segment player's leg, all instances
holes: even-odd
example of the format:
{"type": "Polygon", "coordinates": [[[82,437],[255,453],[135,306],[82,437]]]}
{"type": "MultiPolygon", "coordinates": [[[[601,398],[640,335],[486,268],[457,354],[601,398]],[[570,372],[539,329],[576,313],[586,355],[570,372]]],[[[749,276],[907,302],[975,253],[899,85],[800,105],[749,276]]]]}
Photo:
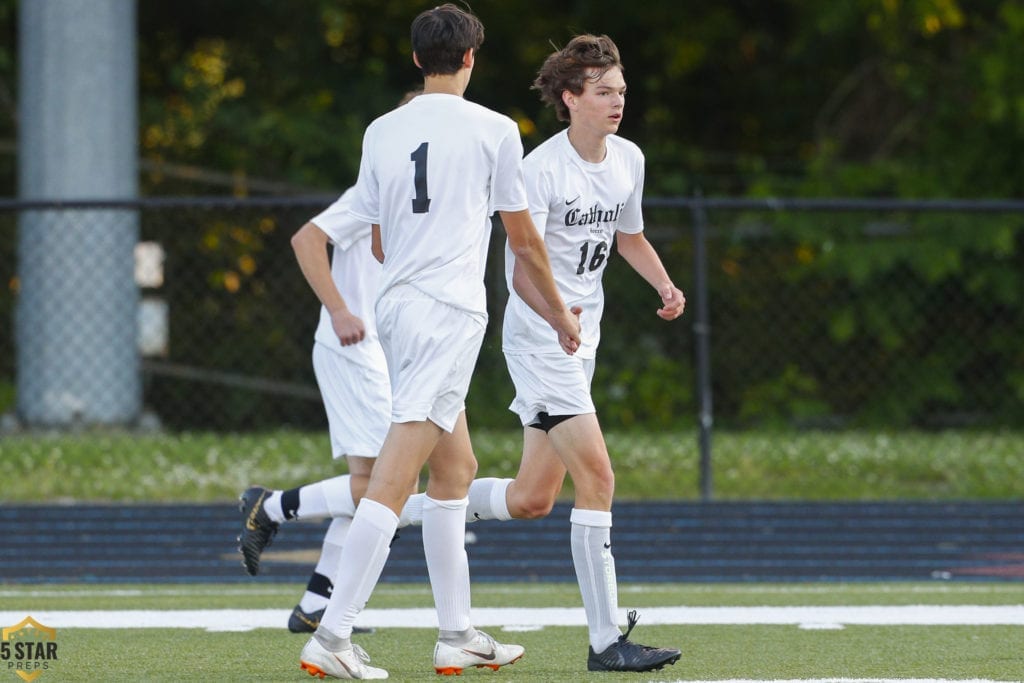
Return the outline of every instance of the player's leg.
{"type": "Polygon", "coordinates": [[[614,557],[611,549],[612,501],[614,490],[614,473],[596,413],[589,413],[572,417],[552,426],[547,433],[552,445],[559,454],[573,479],[576,496],[571,516],[571,552],[587,618],[590,646],[588,657],[588,669],[598,671],[648,671],[662,668],[665,664],[674,663],[680,656],[680,650],[642,646],[627,639],[636,622],[635,611],[630,615],[628,632],[623,636],[618,626],[618,591],[614,557]]]}
{"type": "MultiPolygon", "coordinates": [[[[537,428],[527,427],[524,431],[524,444],[520,468],[515,478],[482,477],[474,479],[469,486],[466,513],[466,522],[490,520],[506,521],[512,519],[534,519],[543,517],[549,514],[560,491],[566,474],[566,469],[547,439],[546,434],[537,428]]],[[[425,494],[410,496],[400,516],[400,526],[422,524],[422,508],[425,494]]]]}
{"type": "Polygon", "coordinates": [[[351,641],[355,620],[370,597],[384,568],[398,523],[396,509],[400,511],[442,430],[430,421],[392,423],[373,469],[365,496],[359,503],[340,556],[332,594],[318,627],[300,654],[300,665],[312,674],[337,670],[336,661],[345,662],[346,669],[351,665],[360,669],[360,677],[365,669],[374,677],[387,673],[360,661],[359,650],[351,641]]]}
{"type": "Polygon", "coordinates": [[[510,517],[518,519],[534,519],[543,517],[549,514],[563,485],[567,470],[559,457],[546,432],[538,426],[526,426],[524,430],[523,453],[519,469],[514,480],[510,481],[504,496],[504,500],[510,517]]]}
{"type": "Polygon", "coordinates": [[[594,361],[558,354],[526,355],[506,354],[506,362],[516,393],[509,407],[519,418],[524,427],[524,448],[519,470],[514,481],[509,484],[505,497],[510,515],[517,518],[531,519],[545,516],[549,513],[562,487],[567,471],[566,466],[548,435],[551,428],[574,416],[594,413],[589,384],[594,361]]]}
{"type": "Polygon", "coordinates": [[[286,490],[272,490],[259,486],[253,486],[242,494],[243,528],[238,540],[247,572],[252,575],[258,574],[261,555],[283,522],[295,519],[353,517],[357,503],[366,489],[372,460],[378,453],[390,423],[391,413],[391,395],[390,382],[383,359],[378,367],[357,363],[324,345],[316,343],[312,355],[313,366],[327,416],[332,455],[336,460],[347,455],[350,466],[348,474],[286,490]],[[355,458],[367,459],[364,466],[351,467],[355,458]]]}
{"type": "Polygon", "coordinates": [[[436,349],[433,365],[437,368],[448,368],[431,400],[430,419],[445,429],[428,461],[429,477],[422,507],[424,551],[439,621],[439,635],[434,654],[435,671],[444,674],[458,674],[467,666],[484,666],[495,669],[518,660],[523,654],[523,647],[498,643],[488,635],[473,628],[471,620],[470,577],[465,545],[465,526],[468,488],[475,475],[477,464],[472,448],[466,421],[464,401],[486,327],[481,319],[438,303],[430,317],[437,328],[446,330],[447,342],[436,349]]]}
{"type": "Polygon", "coordinates": [[[463,411],[459,417],[452,431],[443,435],[429,461],[430,477],[423,504],[423,545],[440,628],[434,655],[435,671],[442,674],[460,674],[467,667],[487,667],[495,670],[518,660],[524,653],[522,646],[499,643],[489,635],[474,628],[471,621],[471,596],[468,560],[465,548],[466,492],[477,467],[463,411]]]}
{"type": "MultiPolygon", "coordinates": [[[[333,595],[319,627],[307,647],[314,657],[322,650],[347,654],[352,648],[350,638],[355,617],[370,598],[386,562],[391,541],[398,524],[398,515],[439,439],[443,429],[452,429],[462,409],[465,389],[444,422],[431,413],[437,398],[447,392],[445,386],[460,362],[468,360],[471,372],[479,342],[470,358],[446,357],[445,353],[459,353],[464,349],[446,334],[446,328],[439,324],[440,304],[411,288],[394,288],[384,295],[377,303],[377,322],[391,375],[392,397],[392,422],[371,475],[366,495],[359,503],[342,552],[333,595]]],[[[483,323],[477,325],[482,340],[483,323]]]]}
{"type": "Polygon", "coordinates": [[[273,490],[260,486],[252,486],[242,494],[240,507],[243,519],[243,527],[238,539],[246,571],[253,576],[259,573],[262,554],[284,522],[301,519],[316,519],[328,517],[351,519],[355,512],[356,502],[352,492],[353,480],[351,473],[287,490],[273,490]]]}
{"type": "Polygon", "coordinates": [[[573,481],[576,507],[581,509],[611,511],[614,490],[614,474],[610,459],[596,414],[592,412],[573,416],[551,427],[546,434],[552,448],[558,455],[573,481]]]}
{"type": "MultiPolygon", "coordinates": [[[[351,514],[333,517],[322,544],[321,553],[300,602],[293,610],[288,622],[288,629],[295,633],[305,632],[312,633],[318,626],[334,588],[333,580],[338,568],[342,549],[354,514],[354,505],[351,514]]],[[[356,501],[363,498],[375,459],[349,455],[346,459],[348,464],[350,485],[349,496],[356,501]]],[[[366,633],[374,630],[355,626],[354,633],[366,633]]]]}
{"type": "Polygon", "coordinates": [[[598,652],[602,651],[619,638],[617,593],[614,559],[610,551],[611,505],[614,488],[614,477],[598,421],[594,413],[573,416],[550,428],[547,436],[572,478],[576,496],[570,516],[572,557],[587,617],[591,647],[598,652]]]}

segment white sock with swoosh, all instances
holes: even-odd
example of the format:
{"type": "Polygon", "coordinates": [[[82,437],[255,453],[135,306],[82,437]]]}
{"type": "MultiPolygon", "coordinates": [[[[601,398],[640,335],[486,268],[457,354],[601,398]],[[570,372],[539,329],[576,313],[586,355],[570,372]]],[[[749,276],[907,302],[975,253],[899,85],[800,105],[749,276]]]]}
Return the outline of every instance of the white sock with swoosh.
{"type": "Polygon", "coordinates": [[[610,547],[610,530],[612,523],[612,515],[610,511],[588,510],[574,508],[571,512],[571,547],[573,560],[587,618],[590,644],[594,651],[600,653],[619,638],[621,632],[617,624],[618,603],[617,598],[617,582],[614,559],[610,547]]]}

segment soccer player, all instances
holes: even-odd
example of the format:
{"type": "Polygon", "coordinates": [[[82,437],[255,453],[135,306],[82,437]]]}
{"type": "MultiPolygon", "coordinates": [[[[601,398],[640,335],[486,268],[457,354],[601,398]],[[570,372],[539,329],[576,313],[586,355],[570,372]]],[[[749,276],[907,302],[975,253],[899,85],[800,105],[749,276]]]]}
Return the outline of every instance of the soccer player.
{"type": "Polygon", "coordinates": [[[515,121],[463,99],[483,36],[483,26],[475,16],[449,3],[418,14],[411,26],[413,59],[424,76],[423,95],[372,122],[365,132],[359,176],[350,213],[373,224],[373,252],[384,265],[375,311],[392,387],[392,421],[343,546],[331,598],[317,630],[299,655],[302,667],[311,674],[353,679],[387,678],[387,671],[369,665],[365,653],[350,642],[354,620],[368,600],[383,569],[403,506],[425,464],[429,474],[423,506],[423,542],[440,628],[433,666],[438,673],[458,673],[473,665],[495,669],[520,659],[523,647],[503,644],[471,626],[468,564],[464,544],[467,489],[476,472],[464,411],[464,400],[487,322],[483,278],[490,213],[499,212],[523,275],[536,292],[532,301],[563,353],[575,353],[579,343],[579,321],[562,300],[552,276],[544,244],[530,218],[522,176],[522,145],[515,121]]]}
{"type": "MultiPolygon", "coordinates": [[[[253,485],[241,495],[242,530],[238,540],[247,574],[258,575],[261,555],[285,520],[332,517],[318,561],[300,601],[288,619],[288,629],[294,633],[315,631],[334,587],[332,579],[355,508],[366,489],[372,467],[390,423],[391,391],[385,357],[377,333],[373,308],[379,286],[381,265],[371,254],[371,224],[351,217],[348,210],[354,192],[350,188],[325,210],[303,225],[290,240],[302,273],[321,303],[319,322],[314,336],[313,367],[327,414],[332,455],[335,459],[346,458],[349,474],[283,491],[253,485]],[[332,244],[332,256],[328,260],[328,244],[332,244]]],[[[398,106],[403,105],[421,92],[416,89],[405,94],[398,106]]],[[[356,627],[356,633],[372,630],[356,627]]]]}
{"type": "Polygon", "coordinates": [[[302,597],[289,617],[288,630],[298,633],[315,631],[333,589],[332,579],[355,508],[365,491],[373,464],[382,444],[390,421],[391,393],[384,353],[377,335],[373,308],[379,284],[381,266],[371,254],[371,225],[367,222],[355,219],[347,212],[353,193],[351,188],[329,207],[301,227],[290,240],[301,271],[322,304],[312,356],[315,374],[327,414],[332,457],[346,459],[349,474],[285,491],[274,491],[253,485],[241,495],[241,508],[244,524],[238,540],[247,573],[258,575],[261,555],[284,521],[303,518],[334,517],[324,537],[321,554],[302,597]],[[333,246],[333,255],[328,259],[328,242],[333,246]]]}
{"type": "Polygon", "coordinates": [[[650,284],[662,301],[656,315],[670,321],[682,315],[686,299],[669,277],[658,255],[644,236],[641,206],[645,160],[638,146],[616,135],[622,119],[626,89],[618,48],[608,36],[580,35],[547,57],[532,86],[569,127],[547,140],[526,156],[524,169],[531,214],[544,238],[560,293],[570,306],[582,308],[581,346],[573,356],[564,354],[545,331],[545,322],[532,310],[539,304],[537,291],[524,276],[523,263],[513,249],[506,249],[506,275],[510,292],[503,323],[503,349],[516,393],[510,408],[524,424],[524,452],[516,479],[477,478],[470,487],[467,519],[537,518],[549,514],[568,471],[575,487],[575,501],[571,516],[571,551],[589,627],[589,671],[643,671],[659,669],[680,659],[678,649],[645,647],[627,639],[637,620],[630,611],[626,635],[619,632],[615,568],[610,539],[614,473],[590,393],[604,301],[601,281],[615,241],[619,254],[650,284]]]}

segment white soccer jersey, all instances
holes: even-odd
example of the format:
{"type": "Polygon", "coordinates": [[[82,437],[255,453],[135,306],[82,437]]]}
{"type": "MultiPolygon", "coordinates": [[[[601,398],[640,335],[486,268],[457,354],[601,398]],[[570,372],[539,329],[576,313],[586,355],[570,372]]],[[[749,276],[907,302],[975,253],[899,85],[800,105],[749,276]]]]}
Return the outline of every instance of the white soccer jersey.
{"type": "Polygon", "coordinates": [[[522,143],[514,120],[457,96],[437,93],[421,95],[370,123],[364,136],[361,163],[352,210],[354,217],[380,225],[385,258],[380,295],[398,285],[409,285],[435,299],[472,313],[486,316],[484,265],[491,228],[488,218],[494,211],[513,211],[528,208],[522,176],[522,143]]]}
{"type": "Polygon", "coordinates": [[[358,364],[379,368],[386,367],[376,328],[374,306],[380,282],[381,266],[371,253],[371,227],[368,222],[353,217],[349,211],[353,194],[351,187],[337,200],[310,221],[327,234],[333,245],[331,268],[333,280],[351,313],[364,321],[366,337],[357,344],[342,346],[333,328],[329,312],[322,305],[319,322],[314,339],[358,364]]]}
{"type": "MultiPolygon", "coordinates": [[[[576,356],[594,359],[600,338],[600,324],[604,302],[602,276],[611,254],[616,231],[634,234],[644,230],[641,207],[644,179],[644,157],[639,147],[626,139],[613,135],[606,137],[607,155],[601,163],[584,161],[570,144],[566,130],[545,141],[525,158],[524,170],[531,215],[544,239],[557,287],[568,307],[581,306],[581,344],[576,356]]],[[[516,294],[512,284],[515,257],[506,242],[506,277],[510,293],[503,324],[503,350],[510,354],[562,353],[557,337],[549,325],[516,294]]]]}

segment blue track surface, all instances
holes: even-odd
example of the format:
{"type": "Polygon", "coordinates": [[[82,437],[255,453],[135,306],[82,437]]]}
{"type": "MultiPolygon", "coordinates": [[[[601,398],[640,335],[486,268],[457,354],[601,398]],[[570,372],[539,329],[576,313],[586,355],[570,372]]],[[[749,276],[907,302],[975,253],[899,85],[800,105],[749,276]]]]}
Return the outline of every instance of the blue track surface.
{"type": "MultiPolygon", "coordinates": [[[[1024,581],[1024,505],[1017,503],[620,503],[615,506],[612,540],[620,582],[751,582],[952,580],[959,581],[1024,581]]],[[[262,575],[255,579],[244,574],[234,545],[242,521],[235,506],[166,505],[162,506],[16,506],[0,508],[0,583],[261,582],[306,582],[327,523],[291,523],[283,527],[264,559],[262,575]]],[[[569,548],[569,506],[560,504],[546,520],[474,523],[467,527],[476,540],[468,546],[473,581],[574,581],[569,548]]],[[[394,543],[382,581],[425,581],[426,574],[419,528],[407,528],[394,543]]]]}

